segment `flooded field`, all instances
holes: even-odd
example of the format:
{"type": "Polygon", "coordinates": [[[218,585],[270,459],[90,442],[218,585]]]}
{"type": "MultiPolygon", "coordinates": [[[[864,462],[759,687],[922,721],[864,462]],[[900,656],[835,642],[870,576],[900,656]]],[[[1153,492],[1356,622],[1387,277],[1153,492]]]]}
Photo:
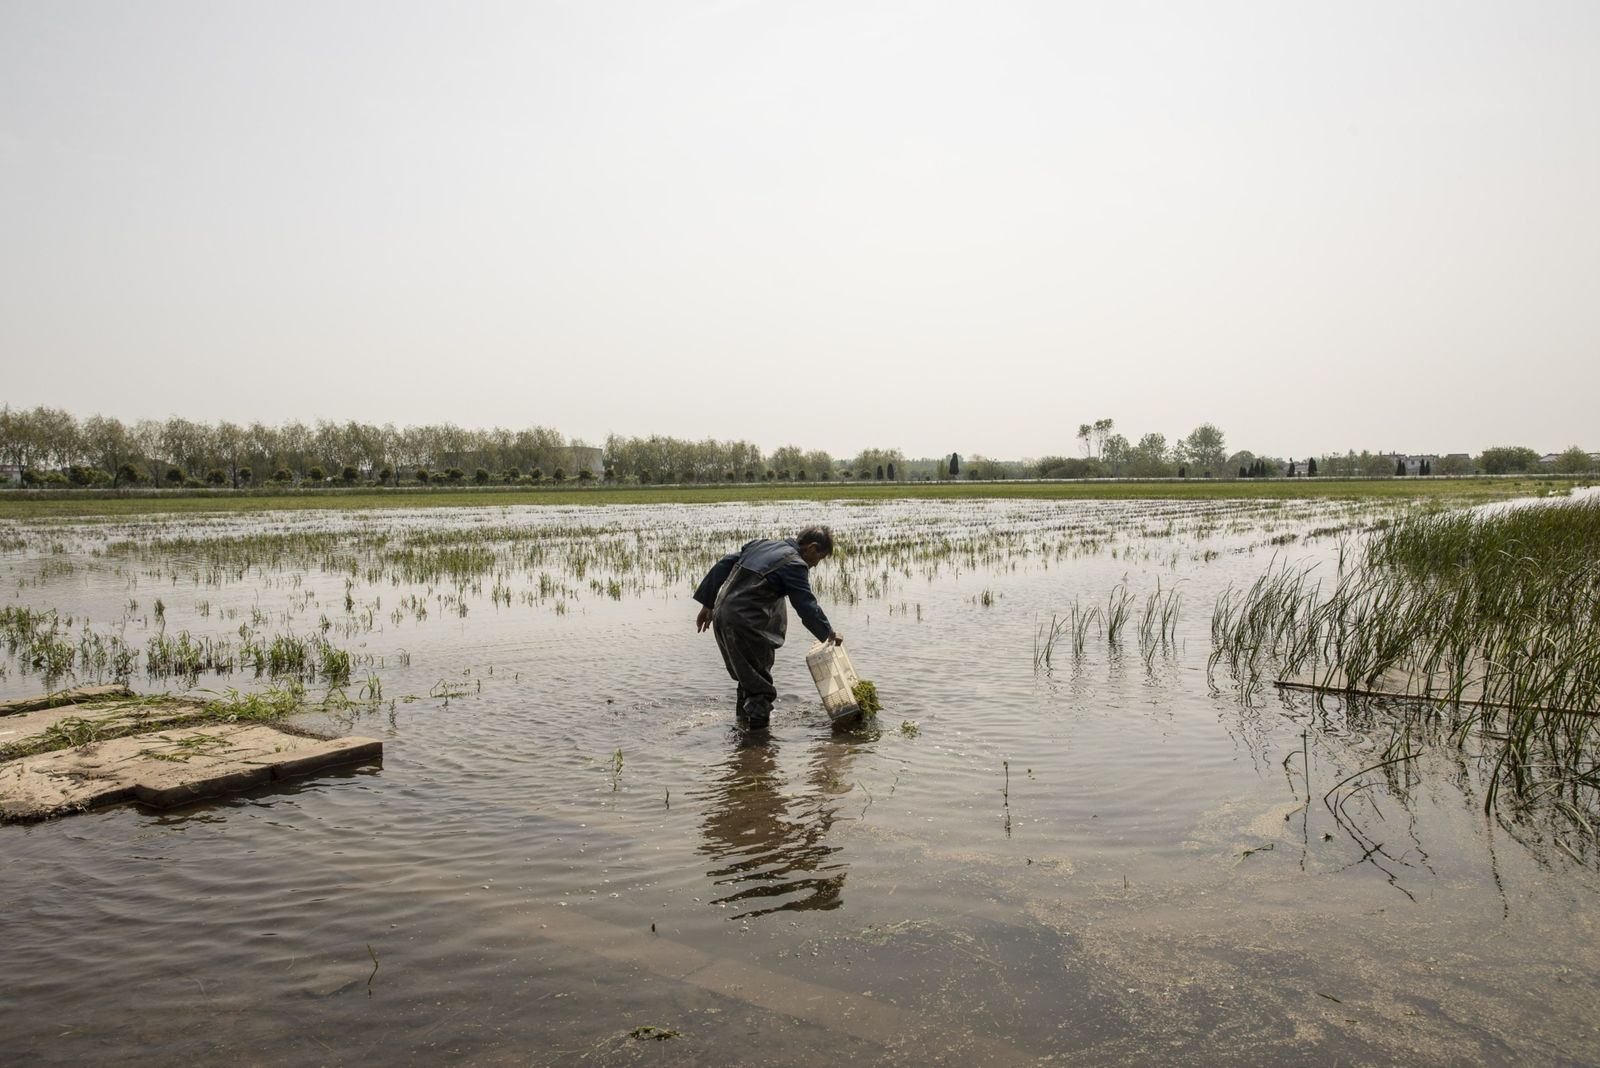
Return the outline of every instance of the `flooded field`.
{"type": "Polygon", "coordinates": [[[1315,565],[1332,575],[1404,501],[909,501],[873,503],[569,507],[172,517],[0,525],[0,698],[119,678],[142,691],[304,688],[308,723],[383,738],[384,766],[174,811],[115,809],[0,831],[0,912],[8,976],[0,991],[0,1058],[7,1062],[626,1064],[1147,1064],[1600,1064],[1600,887],[1594,840],[1560,804],[1483,811],[1488,769],[1466,748],[1418,736],[1417,758],[1378,769],[1403,717],[1382,702],[1320,698],[1237,677],[1212,662],[1213,606],[1274,567],[1315,565]],[[770,740],[750,745],[733,731],[733,692],[710,636],[695,633],[692,586],[721,552],[816,521],[832,524],[841,551],[812,574],[821,602],[886,707],[870,730],[833,734],[802,661],[810,638],[792,618],[770,740]]]}

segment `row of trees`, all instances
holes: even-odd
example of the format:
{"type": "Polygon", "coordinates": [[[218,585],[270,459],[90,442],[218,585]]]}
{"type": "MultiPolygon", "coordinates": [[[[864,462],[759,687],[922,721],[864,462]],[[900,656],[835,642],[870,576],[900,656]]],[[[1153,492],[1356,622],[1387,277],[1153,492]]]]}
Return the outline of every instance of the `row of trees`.
{"type": "MultiPolygon", "coordinates": [[[[0,407],[0,462],[15,470],[58,472],[76,482],[205,481],[230,485],[334,477],[386,481],[442,475],[453,481],[523,480],[529,477],[588,477],[600,471],[607,480],[643,483],[863,479],[876,480],[997,479],[1001,478],[1375,476],[1397,474],[1396,456],[1365,451],[1298,460],[1227,451],[1224,432],[1207,422],[1173,442],[1157,431],[1129,440],[1109,417],[1078,426],[1083,456],[1052,455],[1026,461],[1004,461],[973,454],[907,460],[898,448],[869,448],[847,459],[789,444],[766,454],[752,442],[610,435],[599,450],[548,427],[469,429],[448,424],[400,427],[352,422],[264,424],[202,423],[176,417],[127,423],[100,414],[80,420],[64,410],[42,407],[24,410],[0,407]]],[[[1516,473],[1543,469],[1539,452],[1523,446],[1497,446],[1474,457],[1448,456],[1431,461],[1426,474],[1516,473]]],[[[1555,459],[1551,469],[1572,474],[1595,470],[1594,457],[1575,445],[1555,459]]]]}
{"type": "MultiPolygon", "coordinates": [[[[1549,464],[1544,464],[1542,454],[1527,446],[1499,446],[1486,449],[1476,457],[1459,454],[1426,459],[1421,475],[1460,476],[1478,473],[1496,475],[1550,471],[1565,474],[1582,474],[1600,469],[1595,457],[1579,446],[1573,445],[1554,457],[1549,464]]],[[[1331,454],[1321,459],[1322,474],[1338,477],[1407,474],[1393,454],[1350,451],[1343,455],[1331,454]]]]}
{"type": "Polygon", "coordinates": [[[786,445],[765,455],[759,447],[747,441],[689,440],[667,436],[631,437],[610,435],[603,448],[606,478],[645,483],[779,480],[808,481],[843,479],[899,480],[906,477],[906,461],[898,449],[868,448],[850,458],[836,459],[827,452],[786,445]]]}
{"type": "Polygon", "coordinates": [[[80,483],[207,482],[236,486],[267,481],[439,479],[482,482],[533,477],[583,477],[594,473],[589,457],[598,456],[607,479],[644,482],[708,482],[756,480],[900,479],[906,477],[906,461],[898,449],[872,448],[840,461],[823,451],[786,446],[767,454],[751,442],[610,436],[601,450],[546,427],[469,429],[447,424],[402,427],[346,422],[268,424],[201,423],[179,417],[131,423],[97,415],[79,420],[67,411],[45,407],[23,410],[0,407],[0,462],[17,471],[58,473],[80,483]]]}
{"type": "Polygon", "coordinates": [[[459,470],[577,472],[582,441],[569,441],[557,431],[546,427],[471,429],[445,424],[400,428],[351,422],[265,424],[203,423],[177,417],[131,423],[98,415],[79,421],[66,411],[44,407],[22,410],[0,407],[0,461],[17,470],[96,471],[118,484],[130,477],[160,481],[176,470],[184,479],[222,481],[232,485],[266,480],[281,472],[302,480],[319,470],[330,475],[352,468],[363,478],[376,478],[382,473],[459,470]]]}

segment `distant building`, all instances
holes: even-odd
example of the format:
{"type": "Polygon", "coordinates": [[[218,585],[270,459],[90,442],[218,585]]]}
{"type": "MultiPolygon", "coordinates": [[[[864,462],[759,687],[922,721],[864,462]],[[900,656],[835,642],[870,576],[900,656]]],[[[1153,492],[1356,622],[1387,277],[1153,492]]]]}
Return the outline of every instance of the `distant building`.
{"type": "Polygon", "coordinates": [[[577,446],[568,446],[571,456],[572,472],[574,476],[587,469],[596,478],[602,477],[604,473],[603,451],[600,447],[577,446]]]}
{"type": "MultiPolygon", "coordinates": [[[[1548,468],[1554,466],[1556,462],[1560,459],[1563,453],[1551,453],[1541,456],[1537,462],[1539,466],[1548,468]]],[[[1588,453],[1591,463],[1595,469],[1600,469],[1600,453],[1588,453]]]]}

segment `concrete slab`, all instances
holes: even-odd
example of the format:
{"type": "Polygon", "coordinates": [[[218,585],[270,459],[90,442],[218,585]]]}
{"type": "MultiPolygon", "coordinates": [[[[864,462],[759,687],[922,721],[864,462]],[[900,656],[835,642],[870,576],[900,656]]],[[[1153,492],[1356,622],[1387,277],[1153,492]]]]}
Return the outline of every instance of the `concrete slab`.
{"type": "MultiPolygon", "coordinates": [[[[1405,697],[1439,701],[1453,699],[1442,678],[1434,678],[1425,673],[1397,666],[1371,682],[1359,681],[1353,684],[1342,671],[1331,669],[1322,672],[1289,676],[1275,682],[1281,688],[1351,693],[1371,696],[1405,697]]],[[[1482,698],[1482,680],[1477,677],[1468,677],[1457,698],[1461,704],[1478,704],[1482,698]]]]}
{"type": "Polygon", "coordinates": [[[133,799],[133,781],[107,773],[85,761],[77,750],[64,750],[0,764],[0,822],[28,822],[133,799]]]}
{"type": "MultiPolygon", "coordinates": [[[[84,720],[83,731],[87,733],[127,734],[159,729],[177,720],[193,716],[205,707],[205,703],[197,698],[176,698],[157,704],[115,700],[121,695],[101,696],[96,704],[70,703],[15,713],[0,719],[0,761],[8,760],[37,748],[51,729],[72,720],[84,720]]],[[[89,700],[95,695],[81,695],[80,700],[89,700]]]]}
{"type": "MultiPolygon", "coordinates": [[[[1498,708],[1510,707],[1504,702],[1485,699],[1482,669],[1475,667],[1468,672],[1457,693],[1452,691],[1445,675],[1434,675],[1402,665],[1391,669],[1372,681],[1348,679],[1342,671],[1330,669],[1317,673],[1289,676],[1274,683],[1279,688],[1373,697],[1402,698],[1473,707],[1498,708]]],[[[1538,706],[1537,711],[1595,716],[1593,708],[1553,708],[1538,706]]]]}
{"type": "Polygon", "coordinates": [[[0,717],[42,709],[103,699],[132,696],[132,691],[124,685],[102,685],[74,688],[49,694],[0,702],[0,717]]]}
{"type": "Polygon", "coordinates": [[[164,807],[301,776],[332,767],[381,762],[382,742],[361,736],[324,739],[297,735],[265,725],[206,725],[137,735],[0,763],[0,822],[34,821],[128,800],[164,807]]]}

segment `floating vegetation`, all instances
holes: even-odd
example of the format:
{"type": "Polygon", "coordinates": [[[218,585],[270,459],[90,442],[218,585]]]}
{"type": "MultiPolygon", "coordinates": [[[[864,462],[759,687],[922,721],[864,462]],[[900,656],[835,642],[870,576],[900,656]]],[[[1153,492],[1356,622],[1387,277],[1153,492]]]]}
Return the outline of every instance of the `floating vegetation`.
{"type": "Polygon", "coordinates": [[[664,1041],[679,1037],[681,1032],[675,1029],[652,1025],[642,1025],[628,1031],[627,1036],[636,1040],[647,1040],[664,1041]]]}
{"type": "Polygon", "coordinates": [[[871,716],[882,710],[882,706],[874,683],[868,680],[859,680],[852,688],[852,696],[862,716],[871,716]]]}

